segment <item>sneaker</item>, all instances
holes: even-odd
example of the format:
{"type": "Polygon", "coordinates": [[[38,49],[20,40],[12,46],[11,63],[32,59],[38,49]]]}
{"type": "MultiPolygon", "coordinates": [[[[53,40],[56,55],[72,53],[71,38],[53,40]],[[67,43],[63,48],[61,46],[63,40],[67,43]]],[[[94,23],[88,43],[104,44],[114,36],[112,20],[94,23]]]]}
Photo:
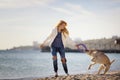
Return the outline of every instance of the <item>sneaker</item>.
{"type": "Polygon", "coordinates": [[[68,76],[69,76],[68,72],[67,75],[68,76]]]}
{"type": "Polygon", "coordinates": [[[58,74],[56,72],[55,77],[58,77],[58,74]]]}

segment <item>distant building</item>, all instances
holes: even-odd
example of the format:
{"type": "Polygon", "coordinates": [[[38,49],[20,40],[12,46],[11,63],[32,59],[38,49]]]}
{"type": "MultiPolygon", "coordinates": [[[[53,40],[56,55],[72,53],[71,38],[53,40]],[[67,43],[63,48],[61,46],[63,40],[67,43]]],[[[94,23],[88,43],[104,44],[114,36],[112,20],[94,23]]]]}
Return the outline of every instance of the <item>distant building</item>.
{"type": "Polygon", "coordinates": [[[39,43],[37,41],[33,41],[33,47],[39,47],[39,43]]]}
{"type": "Polygon", "coordinates": [[[118,39],[119,37],[115,35],[116,36],[112,36],[112,39],[118,39]]]}
{"type": "Polygon", "coordinates": [[[118,44],[120,43],[119,39],[116,39],[116,37],[108,39],[103,38],[103,39],[90,40],[84,41],[82,42],[85,44],[87,44],[85,45],[89,48],[87,49],[91,49],[104,50],[120,50],[120,45],[115,45],[118,44]],[[115,44],[115,43],[116,43],[117,44],[115,44]]]}

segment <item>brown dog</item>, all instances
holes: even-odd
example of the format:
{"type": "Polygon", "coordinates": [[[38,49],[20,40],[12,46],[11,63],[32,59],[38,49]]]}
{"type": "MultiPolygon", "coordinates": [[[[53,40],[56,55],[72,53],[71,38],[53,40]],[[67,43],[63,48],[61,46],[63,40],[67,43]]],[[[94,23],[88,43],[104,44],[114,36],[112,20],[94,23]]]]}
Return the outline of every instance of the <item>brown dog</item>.
{"type": "Polygon", "coordinates": [[[100,74],[101,70],[104,70],[104,74],[106,74],[106,72],[110,69],[110,65],[116,60],[109,61],[111,60],[102,52],[94,50],[87,50],[86,53],[90,56],[91,56],[92,59],[91,60],[93,63],[89,65],[88,69],[91,69],[92,66],[96,64],[96,63],[101,64],[100,68],[99,69],[98,74],[100,74]]]}

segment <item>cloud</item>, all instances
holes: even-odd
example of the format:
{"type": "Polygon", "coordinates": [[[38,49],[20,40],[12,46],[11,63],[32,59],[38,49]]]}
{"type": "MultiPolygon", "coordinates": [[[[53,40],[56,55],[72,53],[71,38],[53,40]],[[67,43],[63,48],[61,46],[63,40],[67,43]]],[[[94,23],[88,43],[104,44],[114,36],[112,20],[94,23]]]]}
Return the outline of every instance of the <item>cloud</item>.
{"type": "Polygon", "coordinates": [[[58,7],[60,6],[56,7],[53,6],[50,8],[60,13],[66,14],[66,15],[70,16],[74,17],[72,16],[77,17],[85,17],[83,18],[90,16],[88,17],[93,16],[95,16],[95,12],[94,14],[93,12],[88,10],[84,8],[80,5],[69,3],[65,3],[62,7],[58,7]]]}
{"type": "Polygon", "coordinates": [[[86,15],[96,15],[94,13],[84,8],[83,7],[83,6],[76,4],[67,3],[64,5],[72,11],[76,12],[77,14],[86,15]]]}
{"type": "Polygon", "coordinates": [[[54,1],[55,0],[0,0],[0,8],[4,8],[2,9],[7,8],[20,8],[33,6],[38,5],[45,5],[50,3],[54,1]]]}
{"type": "MultiPolygon", "coordinates": [[[[118,5],[120,5],[120,0],[91,0],[94,2],[92,3],[98,4],[96,5],[103,7],[101,8],[105,8],[105,6],[108,6],[110,9],[110,5],[111,7],[118,5]]],[[[117,7],[118,7],[119,6],[117,6],[117,7]]]]}
{"type": "Polygon", "coordinates": [[[117,7],[110,9],[106,11],[105,11],[100,15],[99,16],[100,19],[103,19],[104,22],[109,23],[109,26],[113,26],[119,28],[120,24],[120,7],[115,8],[117,7]]]}
{"type": "Polygon", "coordinates": [[[115,3],[120,3],[120,0],[107,0],[115,3]]]}
{"type": "Polygon", "coordinates": [[[75,13],[63,8],[57,7],[51,7],[51,9],[55,10],[55,11],[69,15],[75,15],[75,13]]]}

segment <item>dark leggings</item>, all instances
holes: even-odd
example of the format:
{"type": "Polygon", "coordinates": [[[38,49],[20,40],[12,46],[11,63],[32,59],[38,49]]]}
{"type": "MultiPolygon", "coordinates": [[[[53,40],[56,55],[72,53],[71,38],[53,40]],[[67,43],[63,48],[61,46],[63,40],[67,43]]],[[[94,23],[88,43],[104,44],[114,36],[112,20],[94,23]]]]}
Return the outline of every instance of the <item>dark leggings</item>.
{"type": "Polygon", "coordinates": [[[57,73],[58,69],[57,57],[57,53],[58,51],[61,57],[61,60],[65,73],[68,74],[68,71],[66,62],[65,53],[65,49],[63,48],[58,48],[52,47],[52,50],[53,62],[54,71],[57,73]]]}

